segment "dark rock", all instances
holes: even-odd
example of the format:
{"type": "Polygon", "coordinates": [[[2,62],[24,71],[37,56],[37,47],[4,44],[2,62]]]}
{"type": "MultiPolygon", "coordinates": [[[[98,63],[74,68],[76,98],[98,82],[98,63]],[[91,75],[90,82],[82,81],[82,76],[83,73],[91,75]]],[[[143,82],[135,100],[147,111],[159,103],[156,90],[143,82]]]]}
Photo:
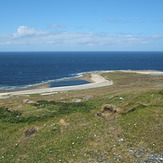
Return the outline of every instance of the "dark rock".
{"type": "Polygon", "coordinates": [[[96,114],[97,116],[101,117],[102,116],[102,112],[101,114],[100,112],[96,114]]]}
{"type": "Polygon", "coordinates": [[[105,111],[103,112],[107,111],[116,113],[117,111],[116,107],[110,104],[106,104],[102,106],[102,111],[105,111]]]}
{"type": "Polygon", "coordinates": [[[29,137],[35,133],[38,129],[35,127],[32,128],[25,131],[25,136],[28,137],[29,137]]]}

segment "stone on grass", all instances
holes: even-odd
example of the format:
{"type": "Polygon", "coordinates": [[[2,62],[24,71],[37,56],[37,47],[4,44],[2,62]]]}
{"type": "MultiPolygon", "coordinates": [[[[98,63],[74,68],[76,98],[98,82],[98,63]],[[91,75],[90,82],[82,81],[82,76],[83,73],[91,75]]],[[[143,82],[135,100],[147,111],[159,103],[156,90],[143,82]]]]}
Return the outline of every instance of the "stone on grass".
{"type": "Polygon", "coordinates": [[[33,104],[37,102],[27,99],[26,99],[22,101],[24,102],[22,103],[27,104],[33,104]]]}
{"type": "Polygon", "coordinates": [[[73,99],[72,102],[76,102],[77,103],[83,101],[80,99],[73,99]]]}

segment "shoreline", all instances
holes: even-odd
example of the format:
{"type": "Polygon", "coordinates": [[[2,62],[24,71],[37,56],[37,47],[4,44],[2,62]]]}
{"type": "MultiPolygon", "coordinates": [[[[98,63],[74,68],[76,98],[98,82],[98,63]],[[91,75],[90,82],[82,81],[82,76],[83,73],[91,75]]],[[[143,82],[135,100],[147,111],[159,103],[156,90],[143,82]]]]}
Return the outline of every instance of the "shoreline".
{"type": "Polygon", "coordinates": [[[17,91],[12,92],[8,92],[0,93],[0,99],[12,97],[11,96],[21,95],[38,94],[44,95],[47,94],[52,94],[58,92],[68,91],[73,90],[80,90],[94,88],[105,86],[111,85],[114,83],[111,81],[109,81],[104,78],[96,72],[91,72],[93,73],[89,73],[83,74],[83,77],[80,77],[77,79],[81,80],[85,80],[91,82],[91,83],[79,85],[70,86],[58,87],[49,88],[37,89],[32,89],[17,91]]]}
{"type": "Polygon", "coordinates": [[[163,71],[149,70],[119,70],[119,71],[131,73],[145,74],[148,75],[163,75],[163,71]]]}
{"type": "Polygon", "coordinates": [[[0,99],[3,99],[8,98],[12,96],[18,95],[41,94],[39,95],[53,94],[59,92],[69,91],[74,90],[80,90],[94,88],[106,86],[114,84],[112,83],[114,82],[105,79],[105,78],[100,75],[100,73],[111,72],[120,71],[118,72],[135,73],[149,75],[163,75],[163,71],[147,70],[108,70],[104,71],[99,71],[84,73],[80,73],[83,75],[80,77],[75,77],[69,80],[77,79],[75,80],[83,80],[91,82],[87,84],[68,86],[56,87],[52,87],[50,88],[48,83],[43,84],[38,86],[36,86],[21,90],[17,91],[5,91],[0,93],[0,99]]]}
{"type": "Polygon", "coordinates": [[[93,82],[91,79],[91,72],[87,72],[83,73],[78,73],[81,74],[73,77],[67,78],[64,79],[64,78],[53,80],[55,81],[48,81],[44,83],[41,83],[33,85],[29,86],[31,85],[25,87],[12,89],[13,90],[0,90],[0,93],[4,93],[15,92],[29,90],[41,89],[48,88],[52,88],[54,87],[50,87],[50,84],[57,81],[58,82],[68,81],[79,80],[83,80],[87,81],[91,83],[93,82]]]}

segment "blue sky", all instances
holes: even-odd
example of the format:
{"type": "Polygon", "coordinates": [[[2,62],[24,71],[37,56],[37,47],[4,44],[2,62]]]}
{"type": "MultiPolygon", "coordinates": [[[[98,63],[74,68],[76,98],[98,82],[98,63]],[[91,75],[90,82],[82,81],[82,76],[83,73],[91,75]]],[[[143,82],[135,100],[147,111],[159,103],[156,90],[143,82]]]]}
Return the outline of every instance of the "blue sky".
{"type": "Polygon", "coordinates": [[[163,51],[163,0],[0,0],[0,51],[102,51],[153,51],[163,51]]]}

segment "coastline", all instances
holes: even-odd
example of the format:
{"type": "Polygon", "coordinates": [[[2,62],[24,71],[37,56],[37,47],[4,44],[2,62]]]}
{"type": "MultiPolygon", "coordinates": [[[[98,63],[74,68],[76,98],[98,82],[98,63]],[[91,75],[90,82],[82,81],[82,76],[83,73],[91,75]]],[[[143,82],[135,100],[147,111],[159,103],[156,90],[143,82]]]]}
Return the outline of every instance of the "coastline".
{"type": "Polygon", "coordinates": [[[53,94],[53,93],[66,91],[75,90],[80,90],[93,88],[105,86],[111,85],[114,83],[111,81],[109,81],[104,78],[97,72],[94,72],[90,73],[86,73],[82,75],[84,76],[77,78],[80,80],[85,80],[91,82],[87,84],[86,84],[70,86],[58,87],[49,88],[37,89],[31,89],[23,90],[19,91],[9,92],[0,93],[0,99],[7,98],[12,97],[10,96],[22,95],[35,94],[39,94],[43,95],[47,93],[49,94],[53,94]]]}
{"type": "MultiPolygon", "coordinates": [[[[81,80],[87,81],[91,83],[95,82],[91,80],[91,73],[87,72],[89,73],[80,73],[83,75],[79,77],[78,76],[76,77],[65,79],[60,79],[56,81],[58,81],[63,82],[61,81],[66,81],[81,80]]],[[[55,87],[50,87],[51,83],[54,83],[52,82],[47,82],[49,83],[37,84],[39,85],[29,87],[24,89],[19,90],[17,91],[28,90],[40,89],[49,88],[53,88],[55,87]]],[[[6,91],[9,92],[11,91],[6,91]]],[[[15,92],[14,90],[13,92],[15,92]]]]}
{"type": "Polygon", "coordinates": [[[11,91],[5,92],[5,91],[0,93],[0,99],[8,98],[12,96],[21,95],[38,94],[42,95],[51,94],[59,92],[75,90],[80,90],[94,88],[106,86],[114,84],[112,83],[114,82],[105,79],[105,78],[100,75],[101,73],[118,71],[121,72],[132,73],[136,73],[150,75],[163,75],[163,71],[147,70],[113,70],[109,71],[98,71],[87,73],[81,73],[82,75],[81,77],[73,78],[71,80],[75,79],[76,80],[83,80],[91,82],[87,84],[69,86],[55,87],[50,88],[49,84],[47,83],[21,90],[17,91],[11,91]]]}
{"type": "Polygon", "coordinates": [[[44,83],[41,83],[33,85],[20,88],[18,88],[11,90],[0,90],[0,93],[5,93],[14,92],[28,90],[42,89],[47,88],[54,88],[49,86],[52,84],[50,83],[57,82],[55,81],[60,82],[68,81],[79,80],[83,80],[91,83],[95,81],[92,81],[91,78],[91,72],[88,72],[84,73],[78,73],[81,74],[70,78],[63,79],[65,78],[61,79],[57,79],[53,81],[49,81],[48,83],[48,81],[44,83]]]}
{"type": "Polygon", "coordinates": [[[163,75],[163,71],[149,70],[118,70],[122,72],[135,73],[141,74],[152,75],[163,75]]]}

